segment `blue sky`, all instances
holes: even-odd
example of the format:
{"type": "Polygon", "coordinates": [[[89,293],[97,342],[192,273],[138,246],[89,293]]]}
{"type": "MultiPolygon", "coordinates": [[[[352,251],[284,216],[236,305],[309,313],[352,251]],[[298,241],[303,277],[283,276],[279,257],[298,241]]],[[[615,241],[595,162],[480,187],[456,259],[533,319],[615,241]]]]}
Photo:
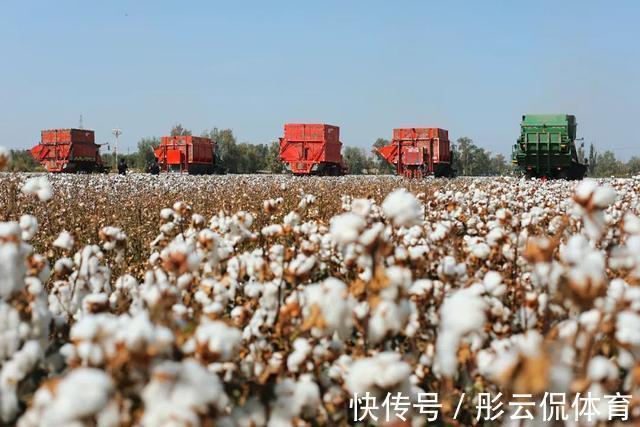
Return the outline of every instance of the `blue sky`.
{"type": "Polygon", "coordinates": [[[547,1],[525,2],[489,1],[324,1],[320,2],[248,1],[29,1],[7,0],[0,3],[0,112],[1,146],[28,148],[38,140],[40,128],[76,127],[82,113],[86,128],[95,129],[98,142],[112,141],[111,128],[123,128],[122,145],[134,149],[140,137],[164,135],[177,121],[197,133],[213,127],[232,128],[240,141],[264,143],[280,136],[284,122],[326,122],[340,126],[344,144],[368,148],[377,137],[390,137],[393,126],[437,126],[449,129],[451,137],[471,136],[478,145],[494,152],[509,153],[523,113],[576,113],[579,134],[601,150],[612,149],[622,158],[640,154],[640,57],[639,2],[630,1],[547,1]]]}

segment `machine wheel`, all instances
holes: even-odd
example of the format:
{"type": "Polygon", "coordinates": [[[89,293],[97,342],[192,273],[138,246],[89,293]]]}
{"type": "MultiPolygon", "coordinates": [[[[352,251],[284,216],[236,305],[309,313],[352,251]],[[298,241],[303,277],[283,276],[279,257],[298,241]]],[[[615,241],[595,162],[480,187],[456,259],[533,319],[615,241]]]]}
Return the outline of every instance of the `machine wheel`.
{"type": "Polygon", "coordinates": [[[342,171],[339,165],[333,164],[325,164],[321,171],[320,170],[319,175],[328,176],[340,176],[342,175],[342,171]]]}
{"type": "Polygon", "coordinates": [[[568,180],[572,179],[571,178],[569,171],[566,169],[562,169],[558,174],[558,179],[568,180]]]}
{"type": "Polygon", "coordinates": [[[453,170],[450,166],[446,166],[437,171],[434,171],[434,176],[437,177],[443,177],[452,178],[456,175],[455,174],[453,170]]]}
{"type": "Polygon", "coordinates": [[[582,164],[574,164],[571,169],[570,172],[570,179],[575,180],[582,180],[584,177],[586,173],[587,169],[586,165],[582,164]]]}

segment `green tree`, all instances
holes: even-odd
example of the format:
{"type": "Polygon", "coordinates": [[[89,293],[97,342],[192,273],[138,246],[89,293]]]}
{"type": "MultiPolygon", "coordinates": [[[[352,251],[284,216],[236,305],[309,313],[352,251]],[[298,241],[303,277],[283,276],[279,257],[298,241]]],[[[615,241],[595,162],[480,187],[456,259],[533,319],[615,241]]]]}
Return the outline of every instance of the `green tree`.
{"type": "Polygon", "coordinates": [[[603,153],[597,156],[596,165],[594,172],[595,176],[600,177],[620,176],[625,174],[626,172],[624,163],[620,162],[615,158],[615,154],[611,151],[608,150],[603,153]]]}
{"type": "Polygon", "coordinates": [[[254,173],[267,170],[267,159],[268,149],[267,145],[259,144],[242,143],[237,145],[238,154],[236,166],[236,173],[254,173]]]}
{"type": "Polygon", "coordinates": [[[461,175],[473,176],[500,175],[509,174],[511,169],[504,155],[500,154],[493,155],[492,153],[475,145],[472,139],[465,137],[457,139],[457,144],[451,147],[453,159],[453,168],[461,175]]]}
{"type": "Polygon", "coordinates": [[[504,155],[498,154],[490,158],[490,175],[507,175],[510,171],[507,161],[504,155]]]}
{"type": "Polygon", "coordinates": [[[626,169],[629,174],[633,176],[640,174],[640,157],[634,156],[627,162],[626,167],[626,169]]]}
{"type": "Polygon", "coordinates": [[[490,153],[483,149],[474,145],[470,153],[471,155],[471,173],[475,175],[479,175],[484,176],[492,174],[492,166],[490,153]]]}
{"type": "Polygon", "coordinates": [[[597,164],[597,159],[598,155],[594,145],[595,144],[591,143],[589,148],[588,167],[588,173],[590,176],[594,176],[597,164]]]}
{"type": "Polygon", "coordinates": [[[456,150],[456,154],[455,159],[457,164],[455,169],[462,175],[471,175],[473,172],[473,167],[472,163],[474,152],[476,148],[471,139],[467,137],[462,137],[457,140],[456,150]]]}
{"type": "Polygon", "coordinates": [[[269,146],[267,154],[266,164],[267,166],[267,170],[272,173],[283,173],[283,165],[280,159],[280,146],[279,141],[273,141],[269,146]]]}
{"type": "Polygon", "coordinates": [[[172,136],[191,136],[192,132],[189,130],[183,127],[182,124],[178,123],[172,127],[170,134],[172,136]]]}
{"type": "Polygon", "coordinates": [[[35,160],[31,154],[29,150],[11,150],[11,161],[8,168],[10,171],[17,172],[28,172],[44,170],[35,160]]]}
{"type": "Polygon", "coordinates": [[[239,156],[240,154],[236,140],[231,129],[223,129],[213,128],[212,130],[203,132],[202,136],[211,138],[216,145],[215,149],[218,162],[220,165],[220,172],[238,173],[239,156]]]}
{"type": "Polygon", "coordinates": [[[142,170],[146,170],[147,165],[155,161],[155,157],[154,150],[160,145],[160,140],[155,137],[150,138],[144,138],[139,141],[137,145],[136,162],[135,160],[136,167],[142,170]]]}
{"type": "Polygon", "coordinates": [[[345,147],[343,157],[344,161],[348,168],[349,174],[363,174],[371,164],[368,160],[365,152],[362,148],[352,147],[345,147]]]}

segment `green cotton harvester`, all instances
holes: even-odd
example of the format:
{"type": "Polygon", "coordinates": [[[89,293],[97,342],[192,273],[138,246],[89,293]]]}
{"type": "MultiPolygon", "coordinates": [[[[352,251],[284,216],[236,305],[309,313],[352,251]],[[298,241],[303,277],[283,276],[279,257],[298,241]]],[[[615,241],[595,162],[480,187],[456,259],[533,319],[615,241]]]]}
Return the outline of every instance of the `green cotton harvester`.
{"type": "Polygon", "coordinates": [[[521,135],[513,147],[512,156],[512,162],[529,177],[571,179],[582,179],[586,173],[587,165],[580,157],[575,143],[577,123],[574,115],[523,115],[521,125],[521,135]]]}

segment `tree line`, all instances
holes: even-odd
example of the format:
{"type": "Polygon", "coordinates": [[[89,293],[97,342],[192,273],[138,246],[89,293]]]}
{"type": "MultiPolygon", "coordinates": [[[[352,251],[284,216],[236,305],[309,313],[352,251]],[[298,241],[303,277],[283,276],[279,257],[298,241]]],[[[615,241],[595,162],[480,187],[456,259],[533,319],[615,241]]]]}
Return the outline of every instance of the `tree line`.
{"type": "MultiPolygon", "coordinates": [[[[246,142],[238,142],[232,130],[215,128],[201,132],[200,136],[211,138],[216,145],[216,160],[220,168],[220,172],[234,174],[281,173],[285,170],[279,159],[279,141],[274,141],[268,144],[254,144],[246,142]]],[[[471,138],[463,137],[451,144],[453,167],[458,175],[467,176],[492,176],[516,174],[510,160],[501,154],[495,154],[476,145],[471,138]]],[[[369,151],[363,148],[350,146],[343,147],[343,159],[351,174],[394,174],[394,167],[385,161],[375,149],[391,144],[389,140],[379,137],[373,144],[373,149],[369,151]]],[[[608,150],[600,154],[591,143],[588,155],[588,177],[632,176],[640,174],[640,157],[635,156],[625,162],[616,159],[615,154],[608,150]]],[[[156,137],[147,137],[140,140],[134,153],[118,154],[118,158],[123,157],[132,170],[144,171],[155,159],[153,150],[159,146],[161,140],[156,137]]],[[[12,161],[9,169],[13,171],[36,171],[42,169],[31,156],[28,150],[12,150],[12,161]]],[[[170,131],[171,136],[192,135],[192,131],[177,123],[170,131]]],[[[101,153],[105,165],[115,165],[113,152],[101,153]]],[[[580,157],[586,157],[580,148],[580,157]]]]}

